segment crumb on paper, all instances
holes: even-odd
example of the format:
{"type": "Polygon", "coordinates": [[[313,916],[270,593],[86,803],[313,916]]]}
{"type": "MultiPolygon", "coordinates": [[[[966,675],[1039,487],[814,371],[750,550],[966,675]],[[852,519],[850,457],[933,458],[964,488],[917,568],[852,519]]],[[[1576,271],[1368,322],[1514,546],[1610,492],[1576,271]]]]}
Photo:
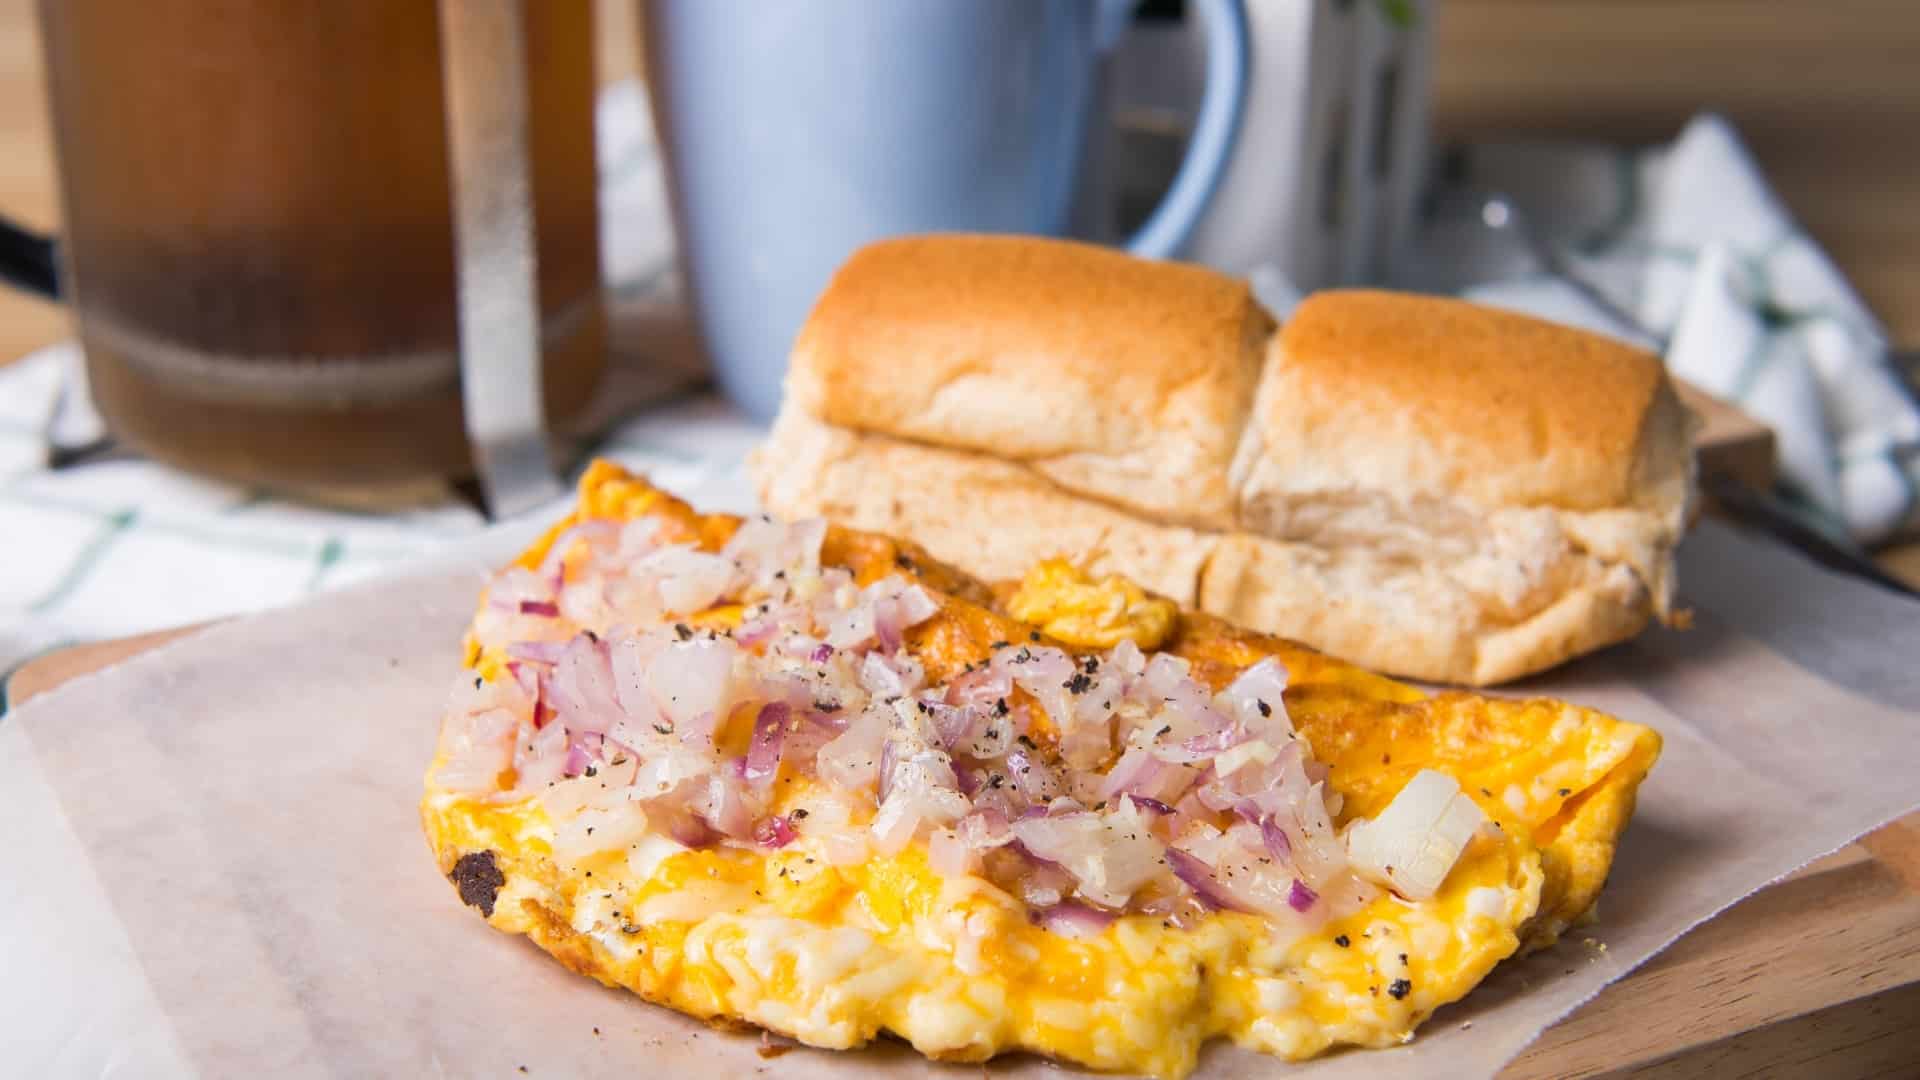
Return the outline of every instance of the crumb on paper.
{"type": "Polygon", "coordinates": [[[762,1027],[760,1034],[760,1044],[756,1051],[761,1058],[770,1060],[790,1052],[796,1048],[795,1044],[785,1039],[776,1040],[772,1032],[762,1027]]]}

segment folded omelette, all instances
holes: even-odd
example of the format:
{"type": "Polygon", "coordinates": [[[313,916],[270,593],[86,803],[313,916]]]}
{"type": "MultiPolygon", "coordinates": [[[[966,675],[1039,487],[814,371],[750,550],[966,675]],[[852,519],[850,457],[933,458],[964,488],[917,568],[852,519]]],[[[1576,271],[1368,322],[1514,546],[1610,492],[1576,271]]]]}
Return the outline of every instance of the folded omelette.
{"type": "Polygon", "coordinates": [[[703,514],[618,467],[599,462],[582,477],[577,510],[488,584],[442,726],[422,808],[427,837],[460,898],[500,931],[524,934],[569,968],[717,1025],[764,1028],[822,1048],[855,1048],[889,1031],[931,1058],[974,1062],[1021,1049],[1100,1069],[1184,1076],[1213,1036],[1289,1059],[1404,1042],[1435,1009],[1468,993],[1501,959],[1548,944],[1591,909],[1660,740],[1652,730],[1563,702],[1424,693],[1283,641],[1181,609],[1120,578],[1095,579],[1063,559],[1040,563],[1020,581],[987,587],[935,561],[914,545],[826,524],[703,514]]]}

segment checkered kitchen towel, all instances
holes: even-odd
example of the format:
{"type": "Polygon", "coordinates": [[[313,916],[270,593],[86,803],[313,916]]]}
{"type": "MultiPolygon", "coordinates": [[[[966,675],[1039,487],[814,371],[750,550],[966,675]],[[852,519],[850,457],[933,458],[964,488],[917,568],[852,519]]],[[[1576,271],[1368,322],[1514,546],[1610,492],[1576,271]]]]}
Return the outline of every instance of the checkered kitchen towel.
{"type": "MultiPolygon", "coordinates": [[[[431,553],[486,526],[481,513],[451,493],[404,513],[371,514],[314,507],[133,459],[114,459],[53,472],[47,469],[43,432],[79,350],[66,343],[0,367],[0,633],[0,676],[44,649],[273,607],[431,553]]],[[[609,284],[614,369],[653,369],[661,363],[647,317],[675,303],[671,232],[643,95],[631,82],[603,93],[599,111],[603,258],[609,284]]],[[[715,508],[745,509],[751,502],[742,459],[761,432],[710,393],[685,392],[612,425],[591,447],[715,508]]]]}
{"type": "MultiPolygon", "coordinates": [[[[1489,148],[1474,154],[1470,182],[1508,192],[1540,217],[1575,267],[1671,344],[1670,360],[1680,373],[1745,405],[1780,431],[1789,481],[1841,531],[1867,540],[1914,525],[1915,413],[1886,368],[1883,335],[1824,256],[1792,226],[1726,125],[1710,118],[1692,125],[1670,151],[1641,154],[1561,148],[1489,148]]],[[[485,525],[477,511],[451,497],[413,511],[378,516],[317,509],[130,459],[47,472],[40,433],[74,350],[61,345],[0,371],[0,673],[42,649],[274,606],[428,553],[485,525]]],[[[671,242],[653,144],[637,86],[610,89],[601,102],[604,247],[617,349],[623,311],[672,299],[671,242]]],[[[617,423],[595,448],[712,507],[743,508],[750,498],[741,460],[760,432],[721,400],[693,393],[617,423]]],[[[1523,273],[1477,294],[1568,321],[1633,333],[1555,279],[1523,273]]]]}
{"type": "Polygon", "coordinates": [[[1550,273],[1522,274],[1468,291],[1473,296],[1663,347],[1670,370],[1765,422],[1776,432],[1784,490],[1814,523],[1836,538],[1871,545],[1920,530],[1920,415],[1909,380],[1890,357],[1887,335],[1824,252],[1801,230],[1771,190],[1730,124],[1716,115],[1697,117],[1670,147],[1648,152],[1554,146],[1475,147],[1467,156],[1463,178],[1478,189],[1504,191],[1526,211],[1572,273],[1596,288],[1633,321],[1629,326],[1550,273]]]}

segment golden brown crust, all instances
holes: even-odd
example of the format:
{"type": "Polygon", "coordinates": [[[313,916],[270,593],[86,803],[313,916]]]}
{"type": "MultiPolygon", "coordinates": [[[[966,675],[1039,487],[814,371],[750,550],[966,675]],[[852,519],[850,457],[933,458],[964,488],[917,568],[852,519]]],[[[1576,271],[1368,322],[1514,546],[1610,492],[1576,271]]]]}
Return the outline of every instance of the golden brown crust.
{"type": "MultiPolygon", "coordinates": [[[[1032,962],[995,956],[988,970],[1007,983],[1042,987],[1052,1001],[1128,998],[1122,1021],[1075,1041],[1013,1009],[990,1015],[960,1034],[937,1010],[875,1008],[878,992],[861,999],[866,1011],[817,1021],[813,1003],[868,979],[828,975],[784,991],[733,974],[757,967],[728,935],[704,936],[696,964],[689,943],[712,923],[586,906],[602,884],[556,862],[512,804],[452,796],[430,780],[422,817],[442,873],[480,852],[499,871],[489,896],[500,903],[482,915],[499,930],[525,934],[569,969],[728,1030],[751,1030],[756,1023],[824,1047],[855,1047],[890,1029],[933,1058],[970,1061],[1021,1048],[1102,1068],[1176,1075],[1191,1067],[1200,1040],[1222,1032],[1268,1052],[1301,1059],[1341,1044],[1382,1046],[1404,1041],[1433,1008],[1465,993],[1514,948],[1542,946],[1591,907],[1660,739],[1650,730],[1558,702],[1487,699],[1464,694],[1427,695],[1288,642],[1240,629],[1201,613],[1178,615],[1166,650],[1191,661],[1194,674],[1217,690],[1265,656],[1279,659],[1288,671],[1285,712],[1321,762],[1346,818],[1376,815],[1422,767],[1448,772],[1502,825],[1500,844],[1478,843],[1453,872],[1450,900],[1426,906],[1379,901],[1409,940],[1465,938],[1469,890],[1505,888],[1503,922],[1494,934],[1475,927],[1470,947],[1437,964],[1421,956],[1414,993],[1429,997],[1412,1015],[1356,1009],[1295,1041],[1264,1041],[1246,1024],[1242,1005],[1208,1015],[1208,1027],[1182,1021],[1202,1014],[1172,995],[1200,991],[1216,976],[1224,994],[1253,995],[1239,958],[1216,966],[1205,952],[1177,953],[1161,973],[1146,969],[1124,948],[1060,943],[1022,918],[998,926],[1032,962]],[[1125,1032],[1150,1024],[1148,1038],[1127,1042],[1125,1032]],[[1551,768],[1558,788],[1536,784],[1551,768]],[[1119,970],[1101,957],[1129,958],[1119,970]]],[[[897,569],[941,590],[939,614],[908,631],[905,648],[941,682],[990,656],[994,642],[1027,638],[1030,627],[1001,612],[955,598],[1001,592],[931,562],[910,543],[834,527],[820,556],[863,580],[897,569]]],[[[597,463],[581,481],[580,514],[622,520],[648,513],[712,550],[739,526],[739,518],[703,514],[615,467],[597,463]]],[[[1327,981],[1331,1001],[1370,1001],[1361,991],[1376,969],[1339,966],[1353,945],[1330,925],[1293,966],[1327,981]]],[[[898,895],[902,913],[932,902],[938,885],[921,885],[925,864],[917,859],[841,885],[861,900],[898,895]]],[[[723,877],[759,897],[772,855],[758,852],[739,865],[712,850],[675,856],[692,862],[666,888],[723,877]]],[[[886,992],[941,1003],[970,1001],[965,974],[939,949],[916,954],[925,983],[886,992]]],[[[777,933],[824,931],[837,924],[804,911],[786,911],[777,933]]],[[[1351,916],[1356,938],[1378,924],[1379,907],[1351,916]]],[[[911,920],[885,915],[906,942],[920,942],[911,920]]],[[[538,563],[551,535],[522,556],[538,563]]],[[[892,954],[880,949],[879,962],[898,969],[892,954]]],[[[1182,945],[1176,933],[1158,947],[1182,945]]]]}
{"type": "Polygon", "coordinates": [[[1643,505],[1654,477],[1642,449],[1681,429],[1684,414],[1661,404],[1674,397],[1658,357],[1608,338],[1503,310],[1456,300],[1368,290],[1319,292],[1302,303],[1273,342],[1237,479],[1243,506],[1271,495],[1338,488],[1371,488],[1399,494],[1456,497],[1487,507],[1532,506],[1593,510],[1643,505]]]}
{"type": "Polygon", "coordinates": [[[886,240],[860,250],[838,271],[795,342],[788,381],[788,399],[833,425],[1020,460],[1065,487],[1166,521],[1225,525],[1233,513],[1226,473],[1252,400],[1263,345],[1274,325],[1243,282],[1195,266],[1145,261],[1089,245],[1037,238],[961,235],[886,240]]]}
{"type": "Polygon", "coordinates": [[[1122,572],[1155,591],[1405,676],[1478,685],[1519,677],[1638,632],[1652,616],[1671,616],[1673,550],[1684,531],[1692,490],[1691,419],[1655,356],[1596,335],[1465,302],[1364,290],[1323,292],[1305,301],[1278,335],[1242,284],[1198,268],[1139,260],[1083,244],[1007,237],[935,236],[886,241],[858,252],[834,278],[795,345],[784,413],[758,466],[763,499],[782,514],[818,514],[912,537],[963,569],[989,578],[1015,576],[1037,559],[1064,554],[1099,572],[1122,572]]]}

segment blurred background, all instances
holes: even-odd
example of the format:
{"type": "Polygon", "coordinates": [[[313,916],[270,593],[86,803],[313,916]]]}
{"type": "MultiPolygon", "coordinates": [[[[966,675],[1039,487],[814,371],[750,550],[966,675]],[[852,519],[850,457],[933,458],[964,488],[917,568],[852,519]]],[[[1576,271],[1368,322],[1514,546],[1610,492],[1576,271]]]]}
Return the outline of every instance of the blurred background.
{"type": "MultiPolygon", "coordinates": [[[[1536,136],[1646,143],[1668,140],[1702,107],[1721,110],[1736,123],[1780,195],[1811,234],[1830,252],[1901,346],[1920,349],[1920,143],[1920,15],[1908,0],[1448,0],[1436,21],[1432,81],[1434,135],[1439,142],[1536,136]]],[[[57,227],[59,211],[34,0],[0,0],[0,204],[23,221],[45,229],[57,227]]],[[[70,334],[66,314],[54,305],[0,291],[0,358],[16,357],[70,334]]],[[[596,0],[600,78],[607,83],[640,71],[639,23],[632,0],[596,0]]]]}

